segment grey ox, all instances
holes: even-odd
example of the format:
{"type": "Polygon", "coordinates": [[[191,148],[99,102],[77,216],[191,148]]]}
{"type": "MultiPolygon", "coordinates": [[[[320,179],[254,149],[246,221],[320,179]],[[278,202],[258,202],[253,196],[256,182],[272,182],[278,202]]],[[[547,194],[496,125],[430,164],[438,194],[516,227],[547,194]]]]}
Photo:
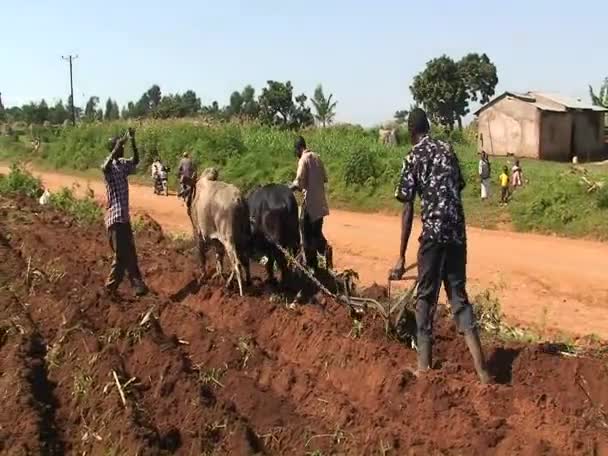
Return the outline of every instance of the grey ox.
{"type": "Polygon", "coordinates": [[[250,283],[249,256],[248,252],[250,243],[250,226],[248,206],[239,189],[233,185],[218,181],[218,171],[214,168],[206,168],[196,183],[190,210],[190,216],[193,227],[194,238],[198,244],[198,252],[202,274],[206,273],[206,253],[211,246],[215,246],[216,260],[216,275],[222,275],[222,264],[224,253],[228,255],[232,271],[225,286],[229,286],[232,280],[236,276],[240,295],[243,296],[242,270],[245,271],[246,283],[250,283]]]}

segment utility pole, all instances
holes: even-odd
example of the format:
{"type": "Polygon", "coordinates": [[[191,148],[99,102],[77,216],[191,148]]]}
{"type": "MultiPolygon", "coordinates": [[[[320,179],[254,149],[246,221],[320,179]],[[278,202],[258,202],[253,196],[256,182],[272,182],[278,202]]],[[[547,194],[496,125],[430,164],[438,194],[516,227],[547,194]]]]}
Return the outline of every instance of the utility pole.
{"type": "Polygon", "coordinates": [[[71,110],[72,125],[75,126],[75,117],[74,96],[73,81],[72,64],[73,60],[77,59],[79,55],[71,56],[73,55],[68,55],[68,57],[62,56],[63,61],[64,60],[69,61],[70,78],[71,100],[70,106],[71,110]]]}

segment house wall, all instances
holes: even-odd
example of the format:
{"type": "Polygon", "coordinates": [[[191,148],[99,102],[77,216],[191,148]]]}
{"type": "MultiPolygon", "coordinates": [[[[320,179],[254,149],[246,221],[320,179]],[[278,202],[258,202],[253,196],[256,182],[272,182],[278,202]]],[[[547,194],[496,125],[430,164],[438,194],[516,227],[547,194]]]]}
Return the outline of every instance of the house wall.
{"type": "Polygon", "coordinates": [[[539,128],[540,114],[534,105],[508,96],[479,113],[478,120],[478,142],[479,148],[484,150],[491,155],[513,155],[521,157],[539,158],[539,128]]]}
{"type": "Polygon", "coordinates": [[[574,128],[574,140],[573,149],[576,155],[584,159],[594,159],[601,155],[603,151],[604,144],[603,119],[604,113],[591,111],[577,111],[573,112],[574,128]]]}
{"type": "Polygon", "coordinates": [[[540,132],[540,151],[539,158],[547,160],[566,161],[571,160],[571,146],[573,117],[571,113],[567,112],[563,112],[541,111],[540,132]]]}

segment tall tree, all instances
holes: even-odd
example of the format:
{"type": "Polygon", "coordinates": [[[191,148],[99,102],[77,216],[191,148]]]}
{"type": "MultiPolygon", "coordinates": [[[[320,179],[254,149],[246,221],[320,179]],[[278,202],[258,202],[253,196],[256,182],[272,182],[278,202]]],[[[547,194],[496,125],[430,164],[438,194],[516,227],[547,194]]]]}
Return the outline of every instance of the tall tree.
{"type": "Polygon", "coordinates": [[[314,124],[314,117],[312,113],[310,108],[306,106],[307,97],[305,94],[301,94],[295,98],[296,104],[292,112],[290,126],[292,128],[297,129],[309,126],[314,124]]]}
{"type": "Polygon", "coordinates": [[[241,94],[242,103],[241,108],[242,114],[250,118],[256,118],[259,113],[259,105],[255,98],[255,89],[250,85],[246,85],[241,94]]]}
{"type": "Polygon", "coordinates": [[[104,120],[109,121],[116,120],[120,117],[120,112],[117,103],[110,98],[108,98],[105,107],[104,120]]]}
{"type": "Polygon", "coordinates": [[[259,98],[260,119],[267,124],[271,124],[294,129],[305,127],[314,123],[314,118],[310,110],[306,105],[307,97],[303,94],[296,97],[294,104],[293,93],[293,88],[290,81],[283,83],[271,80],[267,82],[267,87],[263,88],[262,93],[259,98]]]}
{"type": "Polygon", "coordinates": [[[269,80],[267,83],[267,87],[263,88],[259,100],[261,118],[263,122],[270,124],[280,124],[287,127],[290,120],[291,114],[294,108],[293,95],[293,88],[290,80],[285,83],[269,80]]]}
{"type": "Polygon", "coordinates": [[[149,88],[146,93],[148,97],[150,110],[155,110],[161,102],[162,97],[162,93],[160,87],[155,84],[149,88]]]}
{"type": "Polygon", "coordinates": [[[410,89],[416,102],[422,104],[432,118],[436,118],[440,123],[448,128],[452,129],[458,115],[466,110],[467,98],[466,86],[460,74],[458,65],[450,58],[444,55],[428,62],[425,70],[416,76],[410,89]]]}
{"type": "Polygon", "coordinates": [[[93,121],[96,119],[97,115],[97,106],[99,102],[99,97],[95,96],[91,96],[87,102],[85,106],[85,110],[84,113],[85,119],[89,121],[93,121]]]}
{"type": "Polygon", "coordinates": [[[113,106],[111,98],[108,98],[105,106],[104,120],[108,121],[111,120],[111,117],[113,113],[113,106]]]}
{"type": "Polygon", "coordinates": [[[182,95],[181,100],[182,108],[184,116],[195,116],[200,112],[201,108],[201,101],[193,90],[188,90],[182,95]]]}
{"type": "Polygon", "coordinates": [[[457,62],[445,55],[428,62],[424,70],[416,76],[410,89],[416,102],[422,104],[430,116],[438,121],[451,130],[456,122],[461,126],[462,117],[468,113],[469,101],[487,102],[494,93],[498,80],[495,66],[485,54],[470,53],[457,62]]]}
{"type": "Polygon", "coordinates": [[[66,120],[70,119],[70,113],[63,104],[62,100],[58,100],[54,106],[50,108],[49,113],[49,119],[48,119],[51,123],[55,125],[59,125],[63,124],[66,120]]]}
{"type": "Polygon", "coordinates": [[[333,93],[326,98],[323,92],[322,86],[318,85],[315,90],[313,98],[311,100],[316,112],[315,119],[324,127],[328,124],[332,123],[335,116],[335,110],[337,102],[332,102],[333,93]]]}
{"type": "Polygon", "coordinates": [[[112,119],[110,120],[118,120],[120,117],[120,109],[116,101],[114,99],[112,102],[112,119]]]}
{"type": "Polygon", "coordinates": [[[608,77],[605,78],[603,83],[599,90],[598,94],[596,95],[591,85],[589,87],[590,96],[593,104],[597,106],[601,106],[607,108],[608,108],[608,77]]]}
{"type": "Polygon", "coordinates": [[[230,97],[229,105],[227,111],[230,116],[236,116],[240,115],[242,110],[243,100],[240,92],[234,91],[230,97]]]}
{"type": "Polygon", "coordinates": [[[408,116],[410,111],[408,110],[399,110],[395,112],[394,117],[394,118],[396,122],[402,124],[406,123],[407,119],[408,116]]]}

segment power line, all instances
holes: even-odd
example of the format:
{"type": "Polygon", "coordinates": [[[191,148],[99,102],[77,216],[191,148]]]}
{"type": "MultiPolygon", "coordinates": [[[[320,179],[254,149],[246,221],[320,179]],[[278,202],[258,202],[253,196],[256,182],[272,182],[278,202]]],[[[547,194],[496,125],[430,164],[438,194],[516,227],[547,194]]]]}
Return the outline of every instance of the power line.
{"type": "Polygon", "coordinates": [[[78,55],[73,56],[71,55],[66,56],[68,57],[62,56],[63,61],[64,60],[69,61],[70,81],[71,96],[71,100],[70,104],[72,121],[72,125],[75,126],[75,115],[74,98],[73,79],[72,64],[73,60],[77,59],[78,55]]]}

